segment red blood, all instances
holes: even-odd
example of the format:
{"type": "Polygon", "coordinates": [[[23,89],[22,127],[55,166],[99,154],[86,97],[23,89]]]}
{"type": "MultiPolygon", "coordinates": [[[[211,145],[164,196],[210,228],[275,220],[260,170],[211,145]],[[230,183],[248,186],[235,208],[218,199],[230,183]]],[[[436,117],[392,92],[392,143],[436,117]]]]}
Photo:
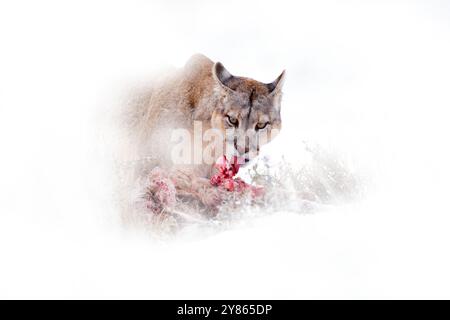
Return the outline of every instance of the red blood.
{"type": "Polygon", "coordinates": [[[228,161],[225,155],[218,159],[214,167],[215,167],[218,173],[211,177],[210,182],[213,186],[222,186],[228,191],[232,192],[233,191],[241,192],[250,191],[253,198],[262,196],[264,193],[263,187],[253,186],[247,183],[239,178],[233,178],[238,172],[240,167],[238,161],[238,157],[234,155],[230,162],[228,161]]]}

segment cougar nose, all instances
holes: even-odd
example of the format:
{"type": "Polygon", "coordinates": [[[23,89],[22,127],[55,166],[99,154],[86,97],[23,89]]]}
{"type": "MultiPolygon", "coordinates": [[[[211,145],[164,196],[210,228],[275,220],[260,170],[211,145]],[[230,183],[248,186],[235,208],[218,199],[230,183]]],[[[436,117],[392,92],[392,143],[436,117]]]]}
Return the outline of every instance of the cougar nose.
{"type": "Polygon", "coordinates": [[[236,148],[238,152],[242,155],[249,152],[249,148],[247,147],[241,147],[239,146],[236,148]]]}
{"type": "Polygon", "coordinates": [[[235,140],[235,147],[238,152],[242,155],[248,153],[250,150],[250,142],[248,138],[249,137],[246,137],[240,140],[239,141],[235,140]]]}

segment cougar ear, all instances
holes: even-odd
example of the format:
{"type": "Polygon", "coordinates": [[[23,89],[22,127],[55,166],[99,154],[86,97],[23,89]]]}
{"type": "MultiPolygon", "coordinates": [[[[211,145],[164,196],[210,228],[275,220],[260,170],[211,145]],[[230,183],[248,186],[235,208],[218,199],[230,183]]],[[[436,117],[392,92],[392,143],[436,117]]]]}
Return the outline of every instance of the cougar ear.
{"type": "Polygon", "coordinates": [[[266,85],[269,91],[269,95],[270,94],[277,92],[280,92],[283,86],[285,78],[285,71],[284,69],[280,75],[281,76],[278,76],[276,80],[271,83],[267,84],[266,85]]]}
{"type": "Polygon", "coordinates": [[[228,81],[234,78],[232,74],[224,67],[222,63],[218,62],[216,62],[213,67],[212,70],[213,75],[216,80],[224,87],[229,90],[233,90],[231,88],[227,86],[228,81]]]}

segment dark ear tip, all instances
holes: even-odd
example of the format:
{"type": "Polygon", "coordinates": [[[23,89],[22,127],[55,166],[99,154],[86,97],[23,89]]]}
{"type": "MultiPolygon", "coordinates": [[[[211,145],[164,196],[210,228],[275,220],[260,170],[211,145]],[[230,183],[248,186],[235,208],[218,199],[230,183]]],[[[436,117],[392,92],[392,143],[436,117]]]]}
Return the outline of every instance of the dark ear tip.
{"type": "Polygon", "coordinates": [[[223,84],[233,76],[226,70],[226,69],[221,62],[216,62],[213,67],[213,72],[219,81],[223,84]]]}
{"type": "Polygon", "coordinates": [[[219,62],[217,62],[213,64],[212,68],[212,72],[214,76],[214,77],[218,79],[220,74],[221,63],[219,62]]]}
{"type": "Polygon", "coordinates": [[[284,69],[281,73],[276,79],[276,80],[271,83],[267,84],[266,85],[270,93],[274,92],[277,87],[281,88],[283,84],[285,75],[286,73],[286,69],[284,69]]]}
{"type": "Polygon", "coordinates": [[[222,63],[221,62],[217,62],[213,65],[215,66],[213,67],[216,73],[219,74],[220,74],[221,71],[225,69],[222,63]]]}

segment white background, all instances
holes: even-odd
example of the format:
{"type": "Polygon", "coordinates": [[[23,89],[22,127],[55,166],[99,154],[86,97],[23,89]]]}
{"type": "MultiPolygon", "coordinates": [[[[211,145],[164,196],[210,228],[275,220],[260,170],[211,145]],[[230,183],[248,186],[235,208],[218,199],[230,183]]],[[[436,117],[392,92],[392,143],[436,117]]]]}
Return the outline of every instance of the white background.
{"type": "Polygon", "coordinates": [[[450,38],[450,3],[445,1],[245,1],[157,1],[1,1],[0,11],[0,298],[450,298],[449,216],[448,191],[449,178],[450,38]],[[297,150],[300,139],[317,141],[346,155],[373,181],[365,200],[306,215],[283,212],[245,221],[225,231],[207,235],[188,235],[160,244],[140,234],[122,233],[110,194],[107,133],[99,128],[119,96],[135,83],[144,83],[154,71],[169,66],[180,67],[194,52],[202,52],[215,61],[221,60],[232,73],[270,82],[285,68],[288,72],[283,105],[284,129],[276,144],[287,153],[297,150]]]}

